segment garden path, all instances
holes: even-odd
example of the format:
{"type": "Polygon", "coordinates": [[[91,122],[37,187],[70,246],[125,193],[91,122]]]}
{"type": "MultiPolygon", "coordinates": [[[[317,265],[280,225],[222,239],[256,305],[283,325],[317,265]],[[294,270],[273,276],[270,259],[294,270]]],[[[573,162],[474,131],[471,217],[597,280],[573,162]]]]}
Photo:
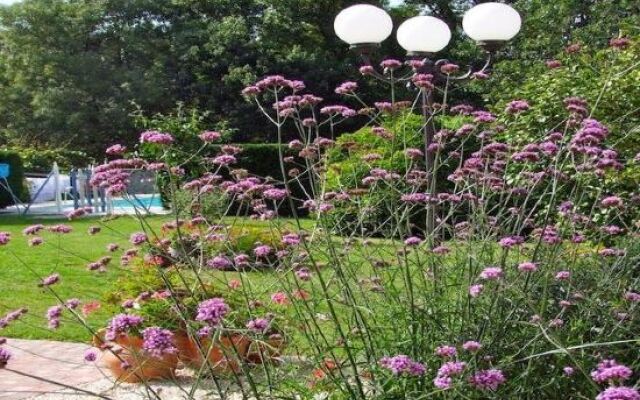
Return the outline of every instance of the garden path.
{"type": "MultiPolygon", "coordinates": [[[[129,384],[120,384],[114,385],[114,381],[98,363],[84,362],[84,352],[90,348],[88,344],[37,340],[8,339],[6,346],[13,354],[6,369],[0,369],[0,400],[21,400],[25,399],[42,400],[85,400],[94,397],[73,389],[61,387],[53,382],[60,382],[72,387],[98,394],[114,400],[143,400],[151,397],[143,385],[129,384]],[[34,377],[24,376],[19,373],[32,375],[34,377]],[[51,383],[36,378],[52,381],[51,383]]],[[[179,386],[189,387],[191,377],[183,371],[178,371],[177,381],[153,382],[152,388],[162,400],[173,400],[185,398],[185,392],[179,386]]],[[[220,397],[212,394],[213,387],[204,384],[194,394],[193,399],[214,400],[220,397]]],[[[242,394],[229,388],[226,400],[242,400],[242,394]]]]}
{"type": "Polygon", "coordinates": [[[0,400],[12,400],[27,399],[42,394],[65,389],[60,386],[10,371],[14,370],[23,373],[72,386],[81,386],[104,378],[104,374],[98,366],[84,361],[84,352],[90,347],[86,344],[36,340],[9,339],[6,346],[12,352],[12,357],[7,367],[11,370],[0,369],[0,400]]]}

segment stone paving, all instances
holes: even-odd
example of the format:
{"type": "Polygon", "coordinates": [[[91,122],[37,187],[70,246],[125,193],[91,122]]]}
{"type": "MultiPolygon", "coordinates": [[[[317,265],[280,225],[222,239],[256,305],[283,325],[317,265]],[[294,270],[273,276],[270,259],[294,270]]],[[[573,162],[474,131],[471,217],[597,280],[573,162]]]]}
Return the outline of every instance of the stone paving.
{"type": "MultiPolygon", "coordinates": [[[[104,372],[94,364],[85,362],[83,358],[85,352],[90,346],[85,344],[58,342],[37,340],[30,340],[8,339],[7,346],[13,356],[7,367],[14,370],[76,387],[88,384],[105,378],[104,372]]],[[[28,399],[42,394],[63,390],[60,386],[17,374],[4,369],[0,369],[0,400],[11,400],[28,399]]]]}

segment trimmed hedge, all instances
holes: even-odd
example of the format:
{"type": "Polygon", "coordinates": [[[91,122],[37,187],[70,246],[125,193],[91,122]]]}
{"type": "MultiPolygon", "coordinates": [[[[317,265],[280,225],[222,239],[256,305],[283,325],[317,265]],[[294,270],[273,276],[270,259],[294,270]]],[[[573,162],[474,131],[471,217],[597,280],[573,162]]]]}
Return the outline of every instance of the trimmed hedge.
{"type": "Polygon", "coordinates": [[[17,152],[21,157],[23,161],[24,169],[29,172],[46,173],[50,173],[54,162],[56,162],[62,171],[69,171],[73,168],[84,168],[95,161],[83,152],[64,149],[42,149],[20,148],[12,148],[11,150],[17,152]]]}
{"type": "MultiPolygon", "coordinates": [[[[16,151],[0,150],[0,164],[9,164],[10,168],[10,174],[8,178],[8,183],[16,197],[23,199],[27,194],[24,184],[24,173],[22,160],[19,154],[16,151]]],[[[9,193],[4,188],[0,188],[0,208],[6,208],[6,207],[14,204],[14,201],[9,193]]]]}

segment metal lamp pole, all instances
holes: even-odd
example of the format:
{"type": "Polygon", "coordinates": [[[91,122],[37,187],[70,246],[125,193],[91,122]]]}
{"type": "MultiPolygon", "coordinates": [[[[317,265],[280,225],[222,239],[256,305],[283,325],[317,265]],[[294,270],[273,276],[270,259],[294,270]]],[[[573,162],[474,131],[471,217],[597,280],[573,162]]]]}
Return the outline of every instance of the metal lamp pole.
{"type": "MultiPolygon", "coordinates": [[[[397,29],[397,41],[407,52],[407,65],[411,61],[419,61],[418,66],[413,65],[410,71],[400,77],[394,77],[393,82],[409,82],[417,74],[427,74],[432,76],[433,87],[420,87],[421,114],[423,118],[423,132],[426,170],[429,181],[429,195],[436,194],[437,175],[435,154],[431,149],[436,133],[436,128],[433,117],[434,113],[434,90],[436,86],[453,81],[464,81],[484,74],[489,68],[496,52],[520,31],[521,23],[520,16],[514,9],[505,4],[491,2],[481,4],[470,9],[463,18],[463,27],[466,34],[473,39],[486,52],[486,60],[481,69],[475,71],[470,66],[465,74],[455,76],[443,73],[441,67],[450,62],[446,59],[437,59],[435,54],[447,46],[451,38],[451,33],[446,23],[434,17],[428,16],[419,16],[408,19],[397,29]]],[[[392,78],[375,70],[371,61],[371,56],[384,40],[390,36],[393,30],[391,18],[384,10],[368,4],[359,4],[343,10],[335,19],[334,28],[337,36],[349,44],[352,51],[359,55],[365,65],[370,66],[367,74],[390,84],[392,78]]],[[[433,235],[436,229],[436,205],[430,200],[427,207],[426,232],[433,235]]]]}

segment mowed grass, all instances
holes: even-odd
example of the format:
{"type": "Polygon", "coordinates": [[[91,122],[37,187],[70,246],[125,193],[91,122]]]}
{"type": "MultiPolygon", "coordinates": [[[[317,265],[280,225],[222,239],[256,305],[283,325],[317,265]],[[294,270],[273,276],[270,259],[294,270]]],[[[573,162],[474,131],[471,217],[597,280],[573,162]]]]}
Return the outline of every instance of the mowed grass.
{"type": "MultiPolygon", "coordinates": [[[[118,243],[123,250],[132,246],[128,243],[130,234],[141,230],[140,223],[132,217],[125,216],[109,221],[103,221],[98,218],[89,218],[70,221],[63,219],[22,218],[18,217],[0,216],[0,231],[11,233],[12,239],[8,246],[0,246],[0,315],[25,306],[29,311],[21,320],[0,331],[0,336],[31,339],[46,339],[72,341],[87,341],[90,337],[89,331],[73,320],[69,322],[70,314],[66,313],[58,330],[48,330],[45,315],[48,308],[59,303],[49,290],[38,286],[39,278],[54,273],[60,274],[62,280],[55,286],[55,290],[63,300],[77,298],[84,302],[99,301],[103,304],[100,309],[88,317],[89,324],[95,327],[101,326],[114,311],[114,306],[101,301],[112,288],[115,280],[128,272],[119,267],[119,260],[122,250],[112,254],[107,251],[107,244],[118,243]],[[54,225],[61,223],[68,224],[74,228],[70,234],[60,235],[41,231],[45,243],[36,247],[28,247],[28,238],[21,233],[25,227],[32,224],[54,225]],[[88,271],[86,267],[88,263],[110,255],[114,257],[113,261],[104,273],[88,271]],[[99,234],[92,236],[87,234],[89,226],[100,226],[102,230],[99,234]]],[[[150,226],[156,229],[170,217],[164,216],[155,216],[148,218],[150,226]]]]}
{"type": "MultiPolygon", "coordinates": [[[[119,259],[124,250],[132,247],[128,241],[131,234],[143,230],[140,222],[130,215],[108,220],[92,217],[75,220],[44,218],[30,218],[10,216],[0,216],[0,232],[9,232],[13,236],[8,246],[0,246],[0,317],[11,311],[24,307],[28,309],[28,313],[21,319],[0,330],[0,336],[15,338],[72,341],[89,341],[91,333],[69,313],[65,311],[59,329],[53,330],[47,327],[46,311],[50,307],[60,303],[51,291],[38,285],[41,278],[57,272],[62,278],[53,288],[62,301],[77,297],[83,303],[98,301],[102,307],[87,317],[87,322],[94,330],[103,327],[109,318],[121,310],[117,304],[111,304],[104,300],[118,289],[118,281],[126,278],[132,271],[125,267],[121,267],[119,259]],[[27,242],[31,237],[24,236],[22,232],[25,227],[35,224],[51,225],[62,224],[70,225],[74,230],[68,234],[55,234],[44,230],[39,235],[45,240],[41,246],[30,247],[27,242]],[[88,271],[87,264],[109,255],[114,259],[104,272],[88,271]],[[100,226],[101,232],[93,236],[87,233],[91,226],[100,226]],[[121,248],[111,254],[107,249],[107,245],[117,243],[121,248]]],[[[241,279],[248,287],[265,294],[277,290],[278,280],[271,272],[246,273],[218,272],[209,276],[213,283],[224,287],[232,279],[241,279]]],[[[245,218],[229,218],[224,221],[231,225],[269,229],[269,223],[245,218]]],[[[171,220],[173,216],[155,216],[146,218],[146,224],[157,233],[164,222],[171,220]]],[[[305,220],[304,227],[309,229],[313,224],[305,220]]],[[[293,228],[294,224],[285,220],[284,225],[293,228]]]]}

